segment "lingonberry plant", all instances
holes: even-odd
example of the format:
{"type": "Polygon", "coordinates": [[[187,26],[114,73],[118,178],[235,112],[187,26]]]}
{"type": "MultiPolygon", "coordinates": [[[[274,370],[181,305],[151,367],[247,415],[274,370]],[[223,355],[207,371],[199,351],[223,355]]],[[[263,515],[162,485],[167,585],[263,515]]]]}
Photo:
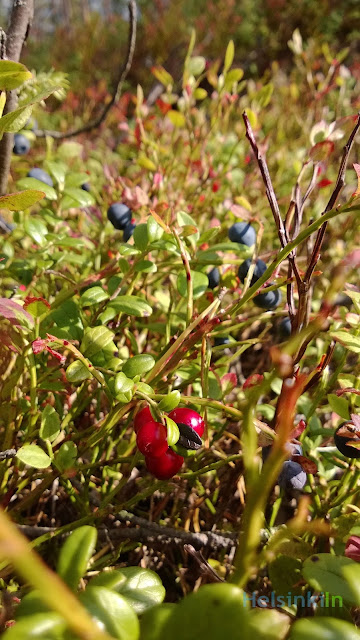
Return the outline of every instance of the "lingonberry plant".
{"type": "MultiPolygon", "coordinates": [[[[0,198],[6,220],[1,238],[0,358],[1,374],[1,453],[0,570],[4,597],[1,621],[4,640],[21,638],[125,640],[216,640],[220,637],[302,640],[306,637],[357,638],[360,572],[354,541],[359,531],[359,325],[360,309],[358,232],[360,167],[350,162],[359,140],[358,76],[332,53],[312,55],[297,32],[290,43],[296,60],[288,76],[276,65],[262,80],[245,80],[242,68],[234,67],[234,43],[226,47],[222,69],[196,54],[193,32],[185,61],[180,90],[168,71],[156,65],[151,71],[161,86],[158,99],[150,103],[139,86],[114,126],[102,118],[78,130],[48,131],[49,115],[38,105],[31,153],[13,158],[10,190],[23,189],[0,198]],[[23,536],[27,535],[48,566],[42,562],[23,536]],[[121,144],[108,144],[121,131],[121,144]]],[[[0,131],[22,130],[34,104],[44,101],[40,92],[37,99],[20,97],[18,117],[0,119],[0,131]]],[[[0,61],[1,89],[11,89],[8,79],[26,81],[28,70],[0,61]]],[[[113,97],[115,103],[134,49],[135,3],[131,0],[129,53],[113,97]]]]}

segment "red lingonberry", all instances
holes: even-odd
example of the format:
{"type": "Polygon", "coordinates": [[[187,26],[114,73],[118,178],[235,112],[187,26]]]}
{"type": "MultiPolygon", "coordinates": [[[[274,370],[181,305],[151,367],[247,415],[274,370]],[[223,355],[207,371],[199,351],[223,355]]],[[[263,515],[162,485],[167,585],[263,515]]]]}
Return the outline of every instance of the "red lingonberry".
{"type": "Polygon", "coordinates": [[[150,407],[146,406],[137,413],[134,419],[134,429],[136,434],[139,431],[140,427],[147,423],[148,422],[154,421],[155,422],[150,411],[150,407]]]}
{"type": "Polygon", "coordinates": [[[166,428],[163,424],[152,420],[152,421],[142,425],[137,433],[136,441],[139,451],[145,455],[155,457],[161,456],[166,452],[168,447],[167,438],[167,432],[166,428]]]}
{"type": "Polygon", "coordinates": [[[175,453],[170,447],[164,454],[158,457],[145,456],[146,469],[159,480],[167,480],[176,474],[180,469],[184,461],[184,458],[175,453]]]}
{"type": "Polygon", "coordinates": [[[176,408],[168,414],[171,419],[177,423],[181,423],[191,427],[201,438],[203,434],[205,425],[202,417],[198,413],[191,409],[187,408],[176,408]]]}

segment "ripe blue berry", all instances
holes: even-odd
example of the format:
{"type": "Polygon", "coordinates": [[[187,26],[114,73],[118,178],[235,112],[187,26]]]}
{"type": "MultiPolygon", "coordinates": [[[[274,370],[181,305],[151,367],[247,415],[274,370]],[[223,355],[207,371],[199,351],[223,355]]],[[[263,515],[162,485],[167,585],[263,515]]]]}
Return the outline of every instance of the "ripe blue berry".
{"type": "Polygon", "coordinates": [[[228,232],[228,236],[231,241],[239,243],[247,246],[251,246],[255,244],[256,240],[256,232],[254,228],[250,224],[246,222],[238,222],[231,226],[228,232]]]}
{"type": "Polygon", "coordinates": [[[350,421],[347,422],[343,422],[337,429],[335,433],[334,438],[335,444],[339,451],[345,456],[351,458],[360,458],[360,449],[349,446],[349,443],[360,443],[360,430],[350,421]]]}
{"type": "Polygon", "coordinates": [[[136,225],[132,223],[130,223],[125,226],[123,234],[123,238],[124,242],[127,242],[133,234],[136,227],[136,225]]]}
{"type": "Polygon", "coordinates": [[[31,177],[36,179],[46,184],[51,187],[53,186],[53,182],[49,174],[42,169],[37,167],[35,167],[32,169],[27,173],[27,177],[31,177]]]}
{"type": "MultiPolygon", "coordinates": [[[[255,262],[254,272],[251,280],[250,285],[251,286],[265,273],[267,266],[263,260],[259,259],[255,262]]],[[[238,272],[238,276],[240,280],[244,283],[250,267],[252,260],[249,258],[242,263],[239,267],[238,272]]]]}
{"type": "Polygon", "coordinates": [[[207,273],[208,277],[209,288],[213,289],[217,287],[219,285],[220,281],[220,273],[218,268],[214,267],[208,274],[207,273]]]}
{"type": "Polygon", "coordinates": [[[230,341],[228,337],[215,337],[214,344],[215,346],[226,345],[224,344],[229,344],[230,341]]]}
{"type": "Polygon", "coordinates": [[[286,318],[283,318],[279,325],[279,332],[281,336],[285,338],[290,336],[291,334],[291,322],[289,317],[284,317],[286,318]]]}
{"type": "Polygon", "coordinates": [[[31,145],[29,139],[25,136],[21,134],[15,134],[14,138],[13,153],[16,155],[23,155],[27,154],[30,149],[31,145]]]}
{"type": "Polygon", "coordinates": [[[307,477],[306,473],[302,469],[301,465],[296,462],[290,460],[285,462],[284,463],[282,469],[278,478],[278,483],[281,488],[289,490],[294,489],[301,490],[306,483],[307,477]]]}
{"type": "Polygon", "coordinates": [[[107,212],[108,219],[113,225],[116,229],[120,230],[124,230],[131,220],[132,214],[131,210],[128,206],[124,204],[119,202],[114,202],[109,208],[107,212]]]}
{"type": "Polygon", "coordinates": [[[86,182],[81,185],[81,189],[82,189],[87,192],[90,192],[91,188],[90,183],[86,182]]]}
{"type": "Polygon", "coordinates": [[[259,294],[254,297],[253,301],[255,305],[261,308],[268,310],[273,309],[277,307],[281,300],[281,293],[278,288],[276,290],[263,293],[259,294]]]}

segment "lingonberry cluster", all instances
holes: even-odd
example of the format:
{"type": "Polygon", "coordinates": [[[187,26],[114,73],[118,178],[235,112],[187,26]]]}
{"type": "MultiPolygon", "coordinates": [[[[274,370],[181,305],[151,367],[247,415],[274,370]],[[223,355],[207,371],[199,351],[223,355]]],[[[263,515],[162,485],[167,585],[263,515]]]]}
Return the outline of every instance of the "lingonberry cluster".
{"type": "MultiPolygon", "coordinates": [[[[163,480],[169,479],[179,471],[184,461],[183,457],[171,449],[168,445],[166,427],[161,423],[156,421],[153,417],[148,406],[146,406],[134,417],[134,427],[136,434],[136,440],[138,448],[145,457],[145,462],[147,470],[158,479],[163,480]]],[[[179,427],[181,433],[186,431],[187,436],[193,432],[195,433],[193,439],[197,442],[202,436],[204,432],[204,422],[200,415],[193,410],[186,408],[176,408],[169,413],[168,417],[172,419],[179,427]]]]}

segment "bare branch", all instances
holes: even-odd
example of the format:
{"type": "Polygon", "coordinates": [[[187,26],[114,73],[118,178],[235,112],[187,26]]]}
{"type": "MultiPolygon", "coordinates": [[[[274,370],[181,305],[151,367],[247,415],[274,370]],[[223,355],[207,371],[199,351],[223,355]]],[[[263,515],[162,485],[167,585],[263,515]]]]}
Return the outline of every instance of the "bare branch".
{"type": "MultiPolygon", "coordinates": [[[[344,148],[341,162],[334,190],[325,209],[324,214],[334,208],[336,202],[345,184],[345,175],[347,163],[354,140],[360,128],[360,114],[359,112],[355,126],[344,148]]],[[[328,223],[326,221],[323,226],[319,230],[317,234],[309,266],[304,277],[304,283],[309,283],[310,280],[320,256],[320,251],[328,223]]]]}
{"type": "Polygon", "coordinates": [[[119,76],[110,101],[104,108],[102,112],[98,117],[84,125],[77,128],[71,129],[65,132],[46,130],[35,130],[34,132],[37,137],[43,137],[48,136],[60,140],[76,136],[80,134],[88,132],[99,127],[104,121],[111,108],[119,99],[122,90],[123,84],[131,67],[135,49],[136,37],[137,9],[135,0],[129,0],[128,6],[130,17],[129,28],[128,47],[125,61],[120,71],[119,76]]]}
{"type": "Polygon", "coordinates": [[[8,450],[1,451],[0,454],[0,461],[4,461],[3,460],[15,457],[17,452],[16,451],[15,449],[6,449],[8,450]]]}

